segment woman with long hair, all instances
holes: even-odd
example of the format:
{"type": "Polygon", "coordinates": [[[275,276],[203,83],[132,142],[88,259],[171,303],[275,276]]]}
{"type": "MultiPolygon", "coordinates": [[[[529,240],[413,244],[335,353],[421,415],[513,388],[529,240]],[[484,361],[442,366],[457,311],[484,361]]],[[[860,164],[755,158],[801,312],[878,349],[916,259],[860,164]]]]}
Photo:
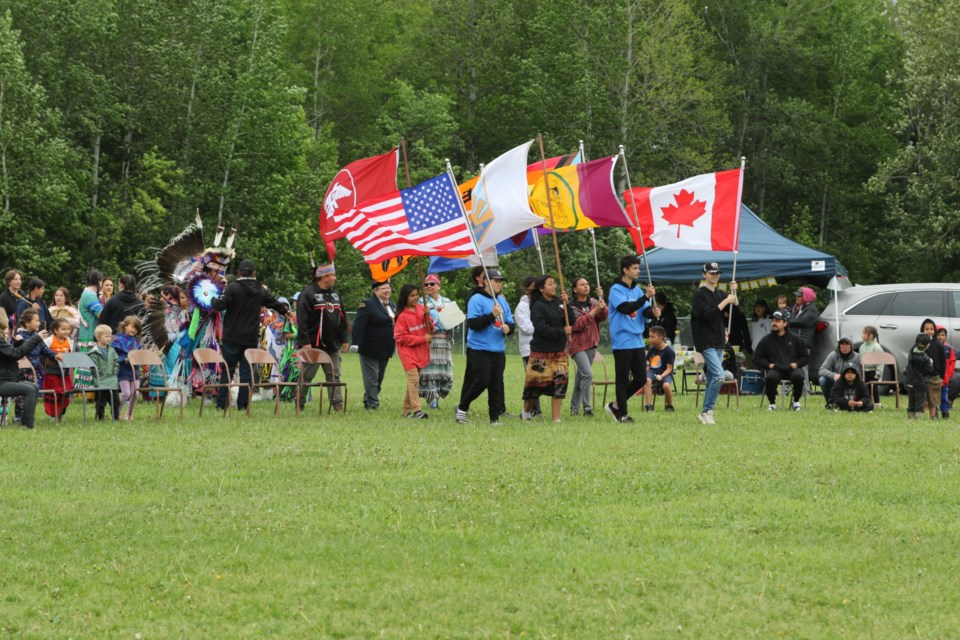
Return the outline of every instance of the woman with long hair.
{"type": "Polygon", "coordinates": [[[568,383],[568,361],[566,347],[573,329],[566,323],[564,312],[567,297],[564,292],[558,297],[556,280],[551,276],[545,275],[538,278],[531,294],[531,320],[534,328],[523,393],[524,407],[521,417],[527,420],[531,418],[534,401],[541,396],[546,395],[552,398],[551,417],[555,423],[560,422],[562,401],[566,394],[568,383]]]}
{"type": "Polygon", "coordinates": [[[569,305],[573,322],[568,351],[576,366],[576,373],[571,401],[571,415],[579,415],[581,410],[584,417],[593,417],[591,398],[593,375],[593,360],[599,343],[600,333],[599,325],[607,319],[608,315],[601,288],[597,287],[596,292],[597,298],[591,298],[589,280],[579,276],[573,282],[573,298],[569,305]]]}

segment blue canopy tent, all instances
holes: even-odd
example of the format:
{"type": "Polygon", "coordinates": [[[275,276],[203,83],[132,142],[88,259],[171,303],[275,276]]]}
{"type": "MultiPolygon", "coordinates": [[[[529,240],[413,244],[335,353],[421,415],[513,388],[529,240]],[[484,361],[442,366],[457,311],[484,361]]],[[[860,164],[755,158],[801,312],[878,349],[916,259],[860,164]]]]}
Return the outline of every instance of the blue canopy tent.
{"type": "MultiPolygon", "coordinates": [[[[843,280],[847,275],[846,269],[831,255],[807,247],[782,236],[764,222],[745,205],[741,205],[741,211],[736,279],[744,281],[773,276],[781,280],[793,279],[826,288],[837,275],[843,280]]],[[[655,284],[681,283],[695,283],[701,280],[703,263],[714,260],[720,264],[725,280],[732,276],[734,253],[729,251],[675,250],[653,248],[646,253],[650,274],[655,284]]],[[[646,274],[646,266],[641,263],[641,272],[646,274]]]]}

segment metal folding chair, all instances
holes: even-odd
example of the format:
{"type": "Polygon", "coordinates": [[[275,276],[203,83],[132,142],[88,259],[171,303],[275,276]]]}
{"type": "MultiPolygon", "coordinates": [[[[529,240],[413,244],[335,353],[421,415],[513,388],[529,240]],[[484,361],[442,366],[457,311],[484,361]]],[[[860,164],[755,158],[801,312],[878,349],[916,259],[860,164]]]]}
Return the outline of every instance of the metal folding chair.
{"type": "Polygon", "coordinates": [[[867,383],[868,388],[871,393],[871,397],[873,397],[874,387],[885,385],[892,385],[895,393],[895,406],[899,410],[900,386],[896,359],[893,354],[885,352],[868,352],[861,355],[861,379],[865,378],[865,369],[867,366],[874,365],[892,366],[893,376],[893,380],[883,380],[882,375],[884,370],[881,370],[881,378],[867,383]]]}
{"type": "Polygon", "coordinates": [[[79,394],[81,398],[84,424],[86,420],[86,396],[88,392],[110,392],[110,411],[111,421],[115,420],[113,410],[114,389],[101,386],[98,367],[86,352],[69,352],[61,354],[63,359],[59,361],[62,382],[64,387],[63,395],[66,397],[79,394]],[[66,377],[68,373],[75,372],[76,369],[85,369],[90,371],[94,381],[94,386],[76,387],[76,375],[73,376],[74,388],[66,391],[66,377]]]}
{"type": "MultiPolygon", "coordinates": [[[[343,404],[344,414],[346,411],[348,390],[346,382],[331,382],[316,380],[309,383],[304,383],[303,370],[303,364],[318,364],[322,367],[325,364],[332,366],[332,361],[327,353],[322,350],[308,346],[304,346],[297,352],[300,369],[300,375],[298,384],[302,387],[298,391],[302,399],[303,389],[313,387],[321,388],[321,392],[317,394],[318,398],[318,413],[322,415],[323,394],[322,389],[329,388],[339,387],[343,389],[343,404]]],[[[333,407],[331,402],[328,412],[332,411],[333,407]]]]}
{"type": "MultiPolygon", "coordinates": [[[[249,389],[250,385],[246,383],[233,382],[228,366],[220,353],[212,349],[206,348],[198,348],[193,351],[193,357],[200,370],[199,374],[200,386],[200,417],[202,417],[204,403],[208,391],[215,390],[219,393],[219,389],[227,388],[229,397],[229,389],[234,387],[239,389],[245,387],[249,389]],[[207,383],[204,374],[205,365],[215,365],[226,372],[227,383],[207,383]]],[[[232,413],[232,403],[228,396],[226,404],[225,417],[232,413]]],[[[250,406],[249,401],[246,409],[248,417],[250,414],[250,406]]]]}
{"type": "Polygon", "coordinates": [[[591,390],[592,396],[591,403],[596,412],[598,405],[601,409],[606,406],[607,391],[608,387],[615,385],[615,380],[609,380],[605,360],[598,349],[595,353],[593,361],[594,373],[594,377],[591,390]],[[596,404],[596,393],[597,387],[602,387],[603,391],[603,399],[601,405],[596,404]],[[596,366],[599,363],[602,368],[602,375],[598,380],[596,366]]]}
{"type": "MultiPolygon", "coordinates": [[[[251,382],[251,393],[260,388],[273,388],[275,401],[274,416],[278,415],[280,403],[281,387],[291,387],[296,388],[297,394],[295,408],[296,406],[296,415],[299,415],[300,409],[300,397],[301,385],[296,382],[287,382],[279,380],[273,381],[269,380],[258,382],[251,382]]],[[[256,366],[262,366],[266,365],[275,368],[279,375],[279,364],[274,356],[265,350],[257,348],[247,348],[244,353],[246,359],[250,367],[251,377],[251,381],[255,380],[254,371],[256,366]]]]}
{"type": "MultiPolygon", "coordinates": [[[[180,421],[183,422],[184,408],[187,399],[184,395],[183,387],[157,386],[151,385],[148,377],[146,386],[141,386],[139,376],[134,374],[134,393],[138,394],[142,391],[148,392],[147,398],[152,394],[156,406],[155,416],[158,421],[162,418],[165,404],[165,393],[177,393],[180,397],[180,421]]],[[[145,367],[149,369],[158,368],[166,385],[167,375],[165,366],[157,353],[142,349],[130,351],[127,356],[130,364],[133,368],[145,367]]],[[[133,417],[133,412],[131,412],[131,420],[133,417]]]]}
{"type": "MultiPolygon", "coordinates": [[[[699,397],[701,389],[706,386],[704,371],[705,367],[705,362],[702,354],[698,352],[693,352],[692,356],[696,371],[695,386],[696,391],[695,396],[695,406],[699,406],[699,397]]],[[[721,393],[724,387],[733,388],[734,393],[727,392],[727,408],[730,404],[730,396],[736,395],[736,404],[739,408],[740,393],[739,392],[739,382],[736,378],[732,380],[724,380],[721,387],[721,393]]]]}

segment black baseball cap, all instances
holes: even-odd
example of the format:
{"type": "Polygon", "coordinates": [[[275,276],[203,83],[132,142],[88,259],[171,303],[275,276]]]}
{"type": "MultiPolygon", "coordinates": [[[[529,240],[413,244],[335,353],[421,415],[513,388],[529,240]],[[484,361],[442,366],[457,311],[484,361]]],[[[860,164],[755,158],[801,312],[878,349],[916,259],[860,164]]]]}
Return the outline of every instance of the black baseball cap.
{"type": "Polygon", "coordinates": [[[770,316],[774,319],[783,320],[781,321],[789,322],[789,318],[788,314],[780,310],[777,310],[770,316]]]}
{"type": "Polygon", "coordinates": [[[721,273],[720,265],[716,262],[706,262],[703,266],[703,273],[717,274],[721,273]]]}

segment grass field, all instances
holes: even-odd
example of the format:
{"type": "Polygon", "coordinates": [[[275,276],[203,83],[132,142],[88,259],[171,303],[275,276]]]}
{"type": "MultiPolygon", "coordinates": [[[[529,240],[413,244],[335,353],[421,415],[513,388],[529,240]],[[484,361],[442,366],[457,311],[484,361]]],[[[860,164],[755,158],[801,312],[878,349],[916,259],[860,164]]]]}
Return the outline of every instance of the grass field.
{"type": "MultiPolygon", "coordinates": [[[[943,638],[959,636],[957,575],[960,570],[960,438],[954,422],[912,421],[890,406],[866,417],[827,413],[814,397],[804,412],[769,414],[753,396],[727,411],[722,396],[715,428],[696,422],[692,395],[680,399],[674,415],[633,411],[635,425],[618,425],[606,416],[487,425],[484,396],[465,427],[452,421],[453,401],[426,421],[400,421],[403,371],[391,361],[381,412],[363,412],[356,355],[345,357],[345,376],[352,388],[347,416],[294,415],[290,406],[275,420],[267,403],[256,403],[254,417],[196,419],[196,402],[181,425],[172,412],[159,424],[144,410],[133,423],[81,423],[75,406],[66,424],[0,430],[0,637],[45,638],[433,638],[771,638],[943,638]]],[[[511,360],[507,387],[510,410],[519,412],[520,366],[511,360]]]]}

